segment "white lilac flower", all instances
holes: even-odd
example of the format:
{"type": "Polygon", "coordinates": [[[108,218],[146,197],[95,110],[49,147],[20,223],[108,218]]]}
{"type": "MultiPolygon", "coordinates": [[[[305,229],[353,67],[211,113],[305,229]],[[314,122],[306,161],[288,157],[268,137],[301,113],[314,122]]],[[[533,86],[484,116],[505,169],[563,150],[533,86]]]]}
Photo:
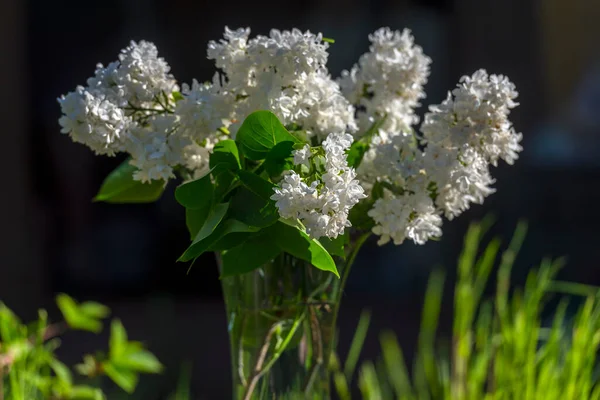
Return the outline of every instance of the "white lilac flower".
{"type": "Polygon", "coordinates": [[[414,44],[414,39],[409,30],[400,31],[392,31],[388,28],[381,28],[368,37],[371,42],[370,51],[361,56],[358,63],[349,71],[343,71],[339,82],[346,97],[359,109],[357,116],[362,133],[376,121],[387,116],[382,128],[391,131],[409,131],[412,125],[418,122],[418,118],[414,113],[414,108],[419,106],[419,100],[425,97],[423,86],[428,81],[430,58],[424,55],[421,47],[414,44]]]}
{"type": "Polygon", "coordinates": [[[130,102],[136,104],[155,101],[159,96],[163,96],[163,93],[169,95],[177,89],[176,81],[170,73],[170,67],[163,58],[158,57],[158,51],[156,47],[152,42],[142,41],[138,43],[131,41],[130,46],[122,50],[119,56],[120,66],[117,72],[126,87],[127,91],[126,96],[130,102]]]}
{"type": "Polygon", "coordinates": [[[309,75],[303,83],[302,90],[298,90],[298,99],[295,103],[295,109],[290,112],[294,115],[294,122],[303,127],[309,136],[318,135],[322,135],[326,132],[350,132],[354,133],[358,129],[354,117],[355,112],[354,108],[342,94],[338,84],[327,74],[325,70],[321,69],[316,72],[309,75]]]}
{"type": "Polygon", "coordinates": [[[296,150],[295,149],[292,153],[294,159],[293,161],[295,165],[305,165],[309,167],[310,167],[310,159],[312,155],[311,152],[310,147],[307,143],[303,148],[296,150]]]}
{"type": "Polygon", "coordinates": [[[239,127],[246,116],[257,110],[269,110],[276,114],[284,125],[295,125],[306,132],[309,137],[314,136],[321,138],[332,132],[354,132],[356,128],[354,117],[354,109],[342,94],[338,84],[328,75],[326,67],[328,43],[323,42],[321,35],[297,30],[287,31],[272,30],[268,36],[260,36],[250,39],[248,29],[230,30],[226,27],[225,38],[219,42],[211,41],[208,47],[208,58],[215,60],[216,66],[223,71],[223,81],[222,94],[226,99],[225,114],[231,123],[229,130],[234,138],[239,127]]]}
{"type": "Polygon", "coordinates": [[[489,75],[483,70],[478,70],[471,77],[463,76],[457,86],[442,104],[430,107],[430,112],[426,114],[421,129],[425,143],[433,142],[448,148],[460,148],[467,146],[474,148],[492,165],[496,165],[499,158],[511,164],[518,158],[518,154],[522,149],[519,143],[523,137],[520,133],[516,133],[508,117],[510,110],[518,105],[514,100],[518,95],[513,84],[506,77],[499,75],[489,75]]]}
{"type": "Polygon", "coordinates": [[[110,63],[105,67],[100,63],[96,65],[96,69],[93,77],[88,78],[87,83],[87,90],[94,91],[102,93],[113,102],[120,107],[126,107],[128,103],[127,89],[123,77],[119,72],[120,63],[116,61],[110,63]]]}
{"type": "Polygon", "coordinates": [[[90,148],[97,154],[113,155],[117,152],[122,151],[125,133],[131,123],[131,119],[101,91],[90,91],[79,85],[76,90],[58,99],[63,115],[59,120],[63,133],[68,133],[74,142],[82,143],[90,148]]]}
{"type": "Polygon", "coordinates": [[[227,27],[225,27],[224,39],[222,39],[218,42],[210,41],[207,48],[207,58],[215,61],[216,67],[220,69],[233,78],[234,72],[240,71],[239,64],[242,64],[246,59],[246,53],[247,43],[250,32],[250,28],[240,28],[236,30],[231,30],[227,27]]]}
{"type": "MultiPolygon", "coordinates": [[[[356,177],[355,169],[348,167],[345,152],[352,144],[352,135],[331,133],[322,144],[325,151],[326,171],[319,180],[315,180],[308,185],[298,173],[292,170],[285,172],[281,186],[274,189],[275,193],[271,198],[275,200],[280,214],[283,218],[299,219],[304,225],[308,234],[315,238],[324,237],[334,238],[343,233],[346,228],[351,226],[348,216],[350,209],[366,196],[356,177]]],[[[298,150],[294,155],[295,162],[302,162],[306,159],[304,155],[311,150],[305,147],[298,156],[298,150]]]]}
{"type": "Polygon", "coordinates": [[[175,113],[179,119],[178,121],[182,135],[190,137],[196,140],[201,141],[215,132],[226,124],[224,120],[228,117],[226,100],[221,92],[218,80],[218,75],[216,75],[213,84],[207,83],[200,84],[194,79],[191,87],[183,83],[182,90],[183,99],[177,102],[175,109],[175,113]]]}
{"type": "Polygon", "coordinates": [[[173,171],[173,166],[184,164],[183,155],[183,149],[191,144],[191,140],[172,133],[174,116],[158,116],[151,119],[146,126],[135,126],[130,131],[126,149],[132,157],[130,164],[138,168],[134,175],[134,179],[143,182],[149,182],[153,180],[162,180],[166,181],[175,177],[173,171]]]}
{"type": "Polygon", "coordinates": [[[436,204],[444,213],[447,218],[451,220],[469,208],[470,203],[482,204],[486,196],[488,196],[496,191],[490,186],[495,182],[489,172],[488,164],[484,158],[473,149],[468,149],[461,154],[460,161],[456,161],[453,166],[446,170],[447,180],[438,182],[436,204]]]}
{"type": "Polygon", "coordinates": [[[444,214],[448,219],[452,219],[468,209],[472,203],[480,204],[495,191],[492,186],[494,182],[489,170],[489,164],[496,165],[499,158],[511,164],[519,155],[521,135],[515,132],[508,118],[509,111],[517,105],[514,100],[517,95],[513,84],[503,76],[489,75],[480,69],[470,77],[463,77],[457,87],[442,104],[430,107],[421,128],[420,146],[416,148],[411,134],[394,134],[381,130],[375,135],[359,169],[359,176],[370,182],[385,182],[397,188],[404,195],[400,196],[389,193],[382,199],[377,200],[370,213],[376,224],[373,231],[382,237],[380,242],[384,243],[392,239],[396,244],[408,237],[420,244],[430,236],[438,236],[441,220],[438,214],[444,214]]]}
{"type": "Polygon", "coordinates": [[[215,140],[206,139],[203,146],[198,145],[197,143],[193,141],[189,144],[183,147],[182,152],[182,156],[183,160],[182,164],[186,166],[186,168],[192,172],[192,178],[197,179],[205,175],[209,170],[209,162],[210,154],[214,146],[215,140]]]}
{"type": "Polygon", "coordinates": [[[346,152],[351,146],[353,141],[352,135],[343,133],[333,133],[328,135],[325,141],[323,141],[322,146],[325,151],[327,167],[328,172],[337,173],[347,167],[346,152]]]}
{"type": "Polygon", "coordinates": [[[386,190],[384,196],[376,201],[373,207],[367,214],[375,221],[376,225],[373,229],[374,233],[380,236],[378,243],[380,245],[386,244],[391,240],[394,244],[398,245],[403,243],[405,239],[409,238],[418,244],[424,244],[430,237],[439,237],[442,233],[440,227],[442,223],[441,217],[437,213],[430,198],[426,196],[415,196],[407,194],[397,196],[386,190]]]}

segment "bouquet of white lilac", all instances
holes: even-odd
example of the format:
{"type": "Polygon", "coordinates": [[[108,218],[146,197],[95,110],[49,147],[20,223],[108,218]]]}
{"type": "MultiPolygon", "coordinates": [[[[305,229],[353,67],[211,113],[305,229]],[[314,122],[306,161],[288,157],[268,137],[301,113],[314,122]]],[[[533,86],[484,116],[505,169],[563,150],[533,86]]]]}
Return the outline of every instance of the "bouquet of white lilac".
{"type": "Polygon", "coordinates": [[[98,154],[128,153],[129,158],[108,176],[95,199],[114,203],[154,201],[160,197],[169,180],[182,179],[174,194],[185,210],[192,243],[179,260],[190,262],[206,251],[214,251],[218,256],[228,313],[234,368],[234,397],[248,399],[278,396],[328,398],[329,380],[323,364],[330,355],[341,290],[357,252],[371,233],[379,236],[378,244],[401,244],[407,238],[419,244],[441,236],[442,215],[450,220],[494,192],[489,167],[502,159],[511,165],[519,155],[521,135],[515,132],[508,118],[517,96],[514,85],[503,75],[488,75],[483,69],[465,77],[440,105],[430,106],[421,124],[414,111],[423,97],[431,61],[415,43],[408,29],[398,33],[384,27],[369,36],[372,45],[353,68],[334,81],[326,69],[330,39],[309,32],[272,30],[268,36],[249,37],[250,29],[225,30],[224,40],[209,42],[207,54],[219,70],[210,82],[178,85],[152,42],[133,42],[119,54],[119,60],[105,67],[100,63],[87,84],[58,99],[64,114],[59,121],[63,131],[98,154]]]}

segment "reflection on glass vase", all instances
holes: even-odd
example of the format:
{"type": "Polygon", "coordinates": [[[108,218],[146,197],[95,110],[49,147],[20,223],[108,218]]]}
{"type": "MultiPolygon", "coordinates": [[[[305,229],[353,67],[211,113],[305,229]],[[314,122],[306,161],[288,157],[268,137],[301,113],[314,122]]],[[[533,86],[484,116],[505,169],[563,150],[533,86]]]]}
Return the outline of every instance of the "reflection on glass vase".
{"type": "Polygon", "coordinates": [[[339,257],[334,257],[341,279],[330,272],[322,271],[303,261],[284,252],[261,267],[249,273],[222,278],[223,293],[226,306],[232,361],[234,400],[264,399],[330,399],[330,383],[327,365],[333,348],[337,313],[345,279],[358,249],[366,237],[360,239],[351,250],[347,262],[339,257]]]}

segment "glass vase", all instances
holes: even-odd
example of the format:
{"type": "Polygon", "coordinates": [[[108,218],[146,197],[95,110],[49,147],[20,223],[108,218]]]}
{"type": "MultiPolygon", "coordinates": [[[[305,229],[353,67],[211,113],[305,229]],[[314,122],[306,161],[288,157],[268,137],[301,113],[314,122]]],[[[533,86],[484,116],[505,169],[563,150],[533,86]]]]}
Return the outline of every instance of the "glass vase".
{"type": "Polygon", "coordinates": [[[364,240],[359,240],[353,249],[347,248],[348,258],[334,257],[340,278],[329,272],[319,270],[309,263],[284,253],[250,273],[222,278],[222,284],[227,316],[231,352],[233,379],[233,396],[234,400],[267,399],[309,399],[318,400],[330,398],[330,383],[328,364],[334,344],[336,319],[341,295],[349,269],[358,249],[364,240]]]}

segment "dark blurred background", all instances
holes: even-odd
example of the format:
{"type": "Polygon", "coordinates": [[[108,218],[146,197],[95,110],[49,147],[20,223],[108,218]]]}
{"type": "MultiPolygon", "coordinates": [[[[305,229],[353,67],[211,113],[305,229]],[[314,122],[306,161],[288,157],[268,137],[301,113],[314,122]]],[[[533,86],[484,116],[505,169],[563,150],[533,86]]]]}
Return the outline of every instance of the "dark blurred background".
{"type": "MultiPolygon", "coordinates": [[[[569,256],[562,278],[600,285],[598,232],[600,189],[600,0],[374,0],[268,1],[116,0],[92,1],[72,0],[0,0],[0,134],[3,140],[0,167],[4,174],[0,206],[0,298],[26,319],[34,318],[38,307],[48,307],[57,318],[52,297],[61,290],[81,299],[94,299],[107,303],[123,321],[133,339],[144,340],[168,367],[165,376],[143,378],[137,399],[162,399],[173,388],[183,362],[193,364],[193,389],[199,399],[228,399],[230,379],[226,322],[215,261],[208,254],[186,275],[187,265],[174,262],[188,243],[183,211],[168,192],[157,204],[138,206],[110,205],[90,202],[105,175],[122,160],[97,156],[59,132],[57,98],[91,76],[97,62],[112,62],[130,39],[154,41],[181,83],[211,78],[215,66],[206,57],[207,40],[221,38],[224,27],[250,26],[253,34],[266,34],[270,28],[319,31],[337,41],[331,46],[329,67],[334,77],[353,64],[368,47],[367,34],[384,25],[398,30],[408,26],[433,62],[424,105],[440,102],[463,74],[470,74],[480,67],[509,76],[520,92],[520,105],[511,116],[517,130],[524,133],[524,151],[516,166],[494,168],[498,192],[456,220],[445,223],[443,240],[422,246],[380,247],[368,243],[350,277],[340,319],[342,354],[346,349],[362,308],[373,310],[372,330],[366,341],[365,356],[372,358],[378,353],[377,330],[393,328],[410,358],[416,339],[426,278],[435,266],[445,266],[452,284],[455,264],[468,223],[493,211],[498,219],[493,231],[508,240],[519,217],[529,220],[530,230],[517,264],[517,281],[544,256],[569,256]]],[[[83,353],[105,345],[107,337],[69,334],[61,354],[71,365],[83,353]]],[[[442,331],[448,329],[453,302],[447,301],[442,312],[442,331]]]]}

